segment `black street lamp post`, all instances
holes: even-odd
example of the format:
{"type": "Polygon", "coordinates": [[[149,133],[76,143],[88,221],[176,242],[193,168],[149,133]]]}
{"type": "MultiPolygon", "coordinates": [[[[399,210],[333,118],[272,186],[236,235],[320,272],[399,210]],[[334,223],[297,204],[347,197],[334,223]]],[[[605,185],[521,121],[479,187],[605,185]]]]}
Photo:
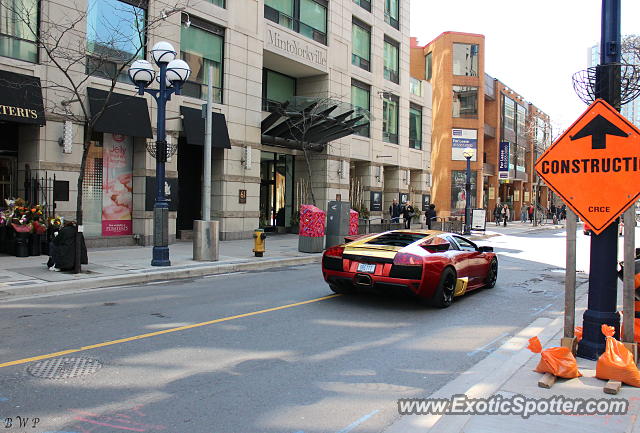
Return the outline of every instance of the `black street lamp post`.
{"type": "Polygon", "coordinates": [[[465,205],[464,233],[464,235],[471,235],[471,171],[470,162],[474,155],[474,149],[468,148],[464,150],[463,155],[466,159],[466,172],[465,195],[466,200],[465,205]]]}
{"type": "Polygon", "coordinates": [[[181,86],[189,77],[191,71],[187,63],[182,60],[176,58],[176,52],[170,43],[162,41],[155,44],[151,51],[152,56],[159,69],[157,80],[159,84],[159,89],[148,89],[147,87],[153,83],[156,74],[151,64],[145,60],[135,60],[129,70],[129,76],[138,89],[138,95],[150,94],[156,101],[158,106],[157,123],[157,137],[155,150],[156,166],[156,194],[154,206],[154,241],[151,266],[170,266],[168,239],[168,217],[169,205],[165,196],[165,163],[167,159],[166,122],[166,104],[171,98],[171,94],[179,95],[181,86]]]}

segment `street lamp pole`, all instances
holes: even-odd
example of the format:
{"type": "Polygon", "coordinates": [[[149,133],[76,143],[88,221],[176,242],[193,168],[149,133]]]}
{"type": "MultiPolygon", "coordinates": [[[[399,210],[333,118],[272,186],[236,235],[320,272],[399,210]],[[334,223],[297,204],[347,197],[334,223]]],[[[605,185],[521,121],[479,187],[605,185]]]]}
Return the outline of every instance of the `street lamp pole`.
{"type": "Polygon", "coordinates": [[[169,251],[168,217],[169,205],[165,196],[165,164],[167,160],[166,121],[166,104],[171,98],[171,94],[179,95],[181,86],[188,78],[191,72],[187,63],[176,58],[176,52],[171,44],[167,42],[157,42],[151,50],[152,56],[159,69],[158,80],[160,89],[150,89],[146,88],[154,81],[155,72],[149,62],[145,60],[136,60],[129,69],[129,76],[137,87],[139,95],[150,94],[156,101],[158,107],[157,122],[157,139],[155,144],[156,172],[156,194],[154,206],[154,240],[151,266],[170,266],[169,251]]]}
{"type": "MultiPolygon", "coordinates": [[[[605,351],[605,338],[601,331],[602,324],[606,324],[614,327],[618,334],[620,319],[617,309],[617,264],[618,242],[618,221],[610,225],[599,235],[593,234],[591,238],[588,307],[583,316],[583,337],[578,346],[577,355],[583,358],[595,360],[605,351]]],[[[620,111],[620,67],[614,65],[620,63],[621,57],[620,45],[621,37],[621,0],[602,0],[602,7],[600,56],[599,79],[596,84],[595,97],[603,99],[612,105],[616,110],[620,111]]]]}
{"type": "Polygon", "coordinates": [[[464,149],[463,155],[466,159],[466,172],[465,195],[466,200],[465,205],[464,235],[471,235],[471,170],[470,161],[474,154],[474,150],[470,148],[464,149]]]}

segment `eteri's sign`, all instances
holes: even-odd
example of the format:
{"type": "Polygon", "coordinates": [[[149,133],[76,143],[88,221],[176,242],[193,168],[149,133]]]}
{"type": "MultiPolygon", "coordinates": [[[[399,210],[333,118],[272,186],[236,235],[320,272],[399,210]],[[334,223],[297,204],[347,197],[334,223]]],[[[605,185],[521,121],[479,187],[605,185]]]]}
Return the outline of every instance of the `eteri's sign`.
{"type": "Polygon", "coordinates": [[[17,117],[32,119],[38,119],[38,112],[34,109],[30,109],[14,106],[4,105],[0,105],[0,114],[17,117]]]}
{"type": "Polygon", "coordinates": [[[268,25],[266,25],[265,42],[265,46],[275,48],[277,52],[284,52],[290,57],[296,57],[313,66],[319,66],[325,69],[327,65],[327,51],[315,45],[308,43],[302,39],[268,25]]]}
{"type": "Polygon", "coordinates": [[[599,234],[640,197],[640,131],[605,101],[598,99],[588,109],[537,161],[535,167],[537,172],[554,191],[585,221],[589,223],[595,233],[599,234]]]}

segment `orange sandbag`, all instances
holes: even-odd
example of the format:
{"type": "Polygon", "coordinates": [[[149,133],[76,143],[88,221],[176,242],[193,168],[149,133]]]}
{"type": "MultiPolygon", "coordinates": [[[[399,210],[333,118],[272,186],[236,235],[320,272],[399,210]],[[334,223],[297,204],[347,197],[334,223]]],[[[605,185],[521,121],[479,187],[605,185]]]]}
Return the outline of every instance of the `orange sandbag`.
{"type": "Polygon", "coordinates": [[[583,336],[583,327],[575,327],[574,332],[575,337],[578,342],[580,342],[583,336]]]}
{"type": "Polygon", "coordinates": [[[596,365],[596,377],[605,380],[616,380],[635,387],[640,387],[640,374],[630,351],[620,342],[613,338],[614,332],[614,328],[610,326],[603,324],[601,329],[606,338],[606,347],[605,351],[599,358],[596,365]]]}
{"type": "Polygon", "coordinates": [[[541,352],[541,359],[535,370],[540,373],[550,373],[556,376],[569,379],[583,376],[578,370],[577,362],[570,349],[565,347],[552,347],[541,352]]]}
{"type": "Polygon", "coordinates": [[[543,351],[538,337],[531,337],[529,341],[528,349],[535,353],[541,353],[541,359],[535,371],[541,373],[550,373],[556,376],[569,379],[583,376],[578,370],[577,362],[570,349],[563,347],[555,347],[547,349],[543,351]]]}
{"type": "Polygon", "coordinates": [[[541,344],[537,336],[529,339],[529,343],[527,347],[530,350],[535,353],[540,353],[542,350],[541,344]]]}

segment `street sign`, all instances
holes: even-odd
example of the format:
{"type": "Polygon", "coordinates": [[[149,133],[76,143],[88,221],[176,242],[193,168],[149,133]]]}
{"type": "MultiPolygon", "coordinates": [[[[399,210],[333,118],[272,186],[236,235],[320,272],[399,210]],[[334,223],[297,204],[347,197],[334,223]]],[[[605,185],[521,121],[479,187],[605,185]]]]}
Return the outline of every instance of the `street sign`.
{"type": "Polygon", "coordinates": [[[598,99],[577,119],[575,123],[540,156],[535,165],[536,171],[549,187],[555,191],[571,209],[592,227],[594,233],[599,234],[640,197],[640,131],[616,110],[602,99],[598,99]]]}

